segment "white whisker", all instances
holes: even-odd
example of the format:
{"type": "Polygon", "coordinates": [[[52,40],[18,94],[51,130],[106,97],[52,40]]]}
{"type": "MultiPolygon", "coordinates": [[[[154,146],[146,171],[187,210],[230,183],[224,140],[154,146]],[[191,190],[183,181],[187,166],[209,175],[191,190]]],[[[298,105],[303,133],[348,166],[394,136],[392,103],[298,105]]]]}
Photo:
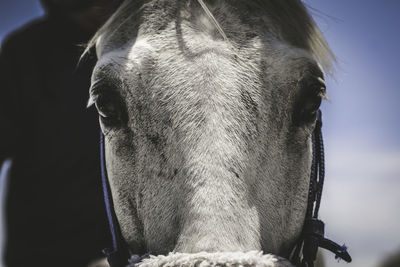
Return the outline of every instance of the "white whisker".
{"type": "Polygon", "coordinates": [[[215,26],[221,35],[224,39],[224,40],[229,42],[229,41],[225,33],[220,25],[212,13],[206,5],[203,0],[198,0],[199,3],[202,7],[205,12],[209,17],[212,21],[215,26]]]}

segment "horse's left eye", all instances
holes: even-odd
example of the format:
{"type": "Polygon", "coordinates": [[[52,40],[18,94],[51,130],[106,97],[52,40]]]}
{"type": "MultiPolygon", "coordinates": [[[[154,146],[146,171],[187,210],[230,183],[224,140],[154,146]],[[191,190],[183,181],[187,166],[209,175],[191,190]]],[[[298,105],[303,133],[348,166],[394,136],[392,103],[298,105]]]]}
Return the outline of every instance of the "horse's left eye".
{"type": "Polygon", "coordinates": [[[314,121],[316,117],[316,113],[320,106],[323,98],[327,98],[326,95],[326,88],[325,83],[322,79],[318,78],[319,79],[313,79],[303,83],[299,93],[298,98],[296,102],[294,114],[294,121],[299,124],[308,123],[314,121]]]}

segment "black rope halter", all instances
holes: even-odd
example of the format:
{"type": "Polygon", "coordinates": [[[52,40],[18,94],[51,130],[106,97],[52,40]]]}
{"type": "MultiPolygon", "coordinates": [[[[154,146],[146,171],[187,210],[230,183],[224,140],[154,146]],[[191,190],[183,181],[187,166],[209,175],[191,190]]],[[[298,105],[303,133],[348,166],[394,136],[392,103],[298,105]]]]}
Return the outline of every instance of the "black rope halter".
{"type": "Polygon", "coordinates": [[[320,110],[318,110],[315,128],[312,135],[312,162],[309,187],[307,208],[305,220],[302,233],[292,258],[292,262],[297,266],[306,267],[313,267],[314,265],[319,247],[326,249],[334,253],[336,259],[342,259],[347,262],[351,262],[351,257],[347,251],[347,247],[345,245],[341,246],[334,242],[324,237],[324,223],[318,219],[318,214],[320,206],[322,193],[324,182],[325,170],[324,147],[321,127],[322,129],[322,114],[320,110]],[[300,260],[300,253],[301,249],[303,257],[300,260]]]}
{"type": "MultiPolygon", "coordinates": [[[[322,126],[322,115],[320,110],[318,110],[315,128],[312,135],[312,162],[306,216],[303,228],[302,234],[293,254],[292,259],[293,264],[300,267],[313,267],[319,247],[326,249],[335,254],[335,258],[343,259],[347,262],[351,262],[351,258],[345,245],[341,246],[334,242],[324,237],[324,223],[318,217],[324,181],[325,170],[324,159],[324,148],[321,128],[322,126]],[[302,250],[302,258],[299,257],[302,250]]],[[[109,224],[113,243],[112,249],[107,248],[102,251],[107,257],[110,267],[127,267],[129,259],[129,250],[122,236],[118,222],[115,213],[108,179],[106,170],[104,148],[104,137],[101,132],[100,146],[101,168],[104,196],[109,224]]],[[[130,264],[138,263],[145,258],[149,257],[149,252],[143,256],[133,255],[130,264]]]]}

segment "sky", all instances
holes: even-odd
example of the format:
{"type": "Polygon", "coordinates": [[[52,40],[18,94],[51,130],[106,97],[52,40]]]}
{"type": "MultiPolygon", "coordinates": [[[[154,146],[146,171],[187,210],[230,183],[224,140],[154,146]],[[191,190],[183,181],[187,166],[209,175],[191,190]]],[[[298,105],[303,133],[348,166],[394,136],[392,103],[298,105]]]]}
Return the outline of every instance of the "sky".
{"type": "MultiPolygon", "coordinates": [[[[377,1],[373,0],[305,0],[307,4],[319,11],[312,11],[313,15],[337,57],[338,64],[335,79],[328,79],[328,91],[331,101],[323,104],[327,173],[320,214],[326,225],[326,234],[337,242],[345,242],[353,257],[352,267],[375,266],[393,252],[400,251],[400,141],[399,137],[400,123],[400,107],[397,102],[400,98],[400,69],[397,65],[400,61],[400,36],[399,32],[400,20],[398,13],[400,9],[400,1],[394,0],[377,1]]],[[[348,266],[343,262],[337,264],[330,254],[326,254],[328,266],[348,266]]]]}
{"type": "MultiPolygon", "coordinates": [[[[303,0],[312,8],[311,12],[337,57],[337,70],[334,78],[328,77],[328,95],[332,101],[323,103],[324,124],[323,129],[325,138],[327,174],[320,214],[326,225],[327,236],[340,243],[346,243],[353,257],[353,263],[348,267],[374,267],[391,253],[400,250],[400,138],[398,138],[400,129],[400,106],[397,102],[400,98],[398,87],[400,83],[400,55],[399,51],[400,43],[399,29],[400,25],[400,1],[396,0],[303,0]]],[[[43,13],[37,0],[0,0],[0,41],[12,30],[43,13]]],[[[326,259],[329,267],[348,266],[343,262],[337,263],[331,254],[326,253],[326,259]]]]}

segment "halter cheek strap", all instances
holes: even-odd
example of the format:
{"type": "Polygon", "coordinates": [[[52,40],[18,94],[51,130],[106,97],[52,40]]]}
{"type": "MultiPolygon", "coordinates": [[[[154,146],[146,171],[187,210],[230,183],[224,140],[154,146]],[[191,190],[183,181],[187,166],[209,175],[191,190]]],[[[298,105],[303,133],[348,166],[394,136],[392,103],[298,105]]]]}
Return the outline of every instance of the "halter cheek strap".
{"type": "Polygon", "coordinates": [[[334,242],[324,237],[324,224],[318,217],[324,181],[325,172],[324,155],[324,148],[321,127],[322,129],[322,114],[320,110],[318,110],[315,128],[312,135],[312,163],[309,188],[306,216],[301,237],[293,255],[292,261],[296,266],[307,267],[313,267],[314,265],[319,247],[326,249],[335,254],[335,258],[339,258],[349,262],[352,260],[345,245],[341,246],[334,242]],[[301,249],[303,256],[300,260],[300,253],[301,249]]]}
{"type": "Polygon", "coordinates": [[[127,246],[122,236],[118,222],[115,213],[111,192],[106,170],[105,157],[104,139],[104,135],[100,131],[100,146],[101,174],[105,205],[112,239],[112,248],[107,248],[103,249],[103,253],[105,254],[109,263],[110,267],[125,267],[128,265],[129,253],[127,246]]]}

